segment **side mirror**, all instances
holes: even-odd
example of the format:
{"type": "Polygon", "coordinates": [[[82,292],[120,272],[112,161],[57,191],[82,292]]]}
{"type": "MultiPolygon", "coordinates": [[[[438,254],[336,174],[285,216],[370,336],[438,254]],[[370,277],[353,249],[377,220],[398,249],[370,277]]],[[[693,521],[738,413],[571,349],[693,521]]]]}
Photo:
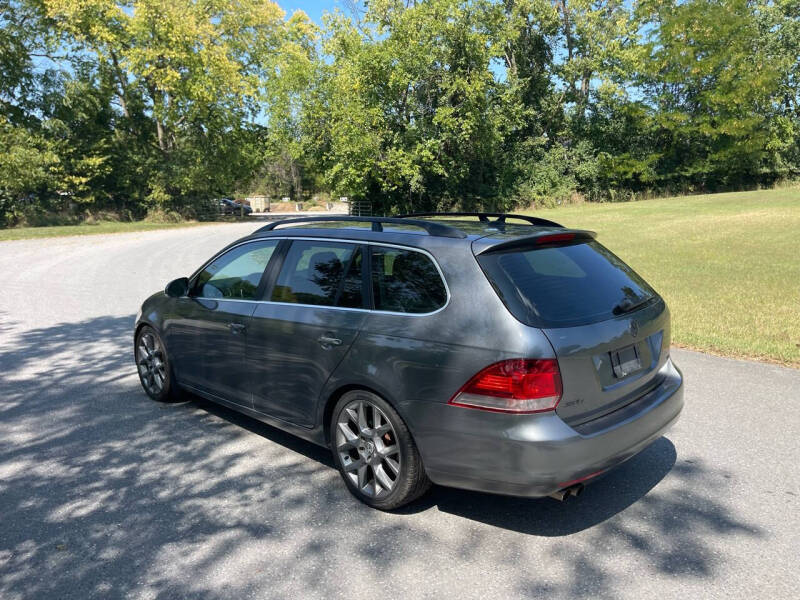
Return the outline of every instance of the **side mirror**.
{"type": "Polygon", "coordinates": [[[177,298],[182,297],[187,295],[189,290],[189,281],[187,277],[183,277],[174,280],[167,284],[165,289],[165,293],[168,297],[177,298]]]}

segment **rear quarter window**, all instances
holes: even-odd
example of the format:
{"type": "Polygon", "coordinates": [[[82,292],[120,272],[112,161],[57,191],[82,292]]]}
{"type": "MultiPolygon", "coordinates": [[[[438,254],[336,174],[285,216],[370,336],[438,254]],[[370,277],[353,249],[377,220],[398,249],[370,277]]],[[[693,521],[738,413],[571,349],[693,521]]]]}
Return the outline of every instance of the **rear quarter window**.
{"type": "Polygon", "coordinates": [[[511,250],[480,255],[477,260],[503,301],[515,317],[529,325],[548,328],[583,325],[615,317],[615,309],[622,304],[637,305],[657,297],[655,291],[636,273],[620,259],[596,241],[561,246],[511,250]]]}
{"type": "Polygon", "coordinates": [[[447,292],[439,271],[429,256],[420,252],[393,247],[371,246],[371,275],[374,310],[382,311],[415,314],[421,314],[433,312],[444,306],[447,300],[447,292]]]}

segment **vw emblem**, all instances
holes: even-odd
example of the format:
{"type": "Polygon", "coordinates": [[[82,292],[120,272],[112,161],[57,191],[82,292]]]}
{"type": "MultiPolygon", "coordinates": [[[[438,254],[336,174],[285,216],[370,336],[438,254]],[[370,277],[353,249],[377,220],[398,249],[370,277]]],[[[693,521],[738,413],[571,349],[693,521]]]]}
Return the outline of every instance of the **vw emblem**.
{"type": "Polygon", "coordinates": [[[630,333],[632,337],[636,337],[638,335],[639,329],[639,325],[637,321],[633,320],[630,322],[629,329],[630,333]]]}

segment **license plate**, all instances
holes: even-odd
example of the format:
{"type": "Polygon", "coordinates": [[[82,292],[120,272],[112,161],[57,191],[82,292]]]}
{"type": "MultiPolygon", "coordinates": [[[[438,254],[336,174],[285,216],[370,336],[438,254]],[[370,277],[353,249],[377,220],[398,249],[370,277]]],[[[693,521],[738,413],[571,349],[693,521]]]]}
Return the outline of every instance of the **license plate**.
{"type": "Polygon", "coordinates": [[[637,346],[632,345],[616,351],[611,351],[611,363],[613,368],[614,374],[617,378],[623,378],[632,373],[641,369],[641,362],[637,346]]]}

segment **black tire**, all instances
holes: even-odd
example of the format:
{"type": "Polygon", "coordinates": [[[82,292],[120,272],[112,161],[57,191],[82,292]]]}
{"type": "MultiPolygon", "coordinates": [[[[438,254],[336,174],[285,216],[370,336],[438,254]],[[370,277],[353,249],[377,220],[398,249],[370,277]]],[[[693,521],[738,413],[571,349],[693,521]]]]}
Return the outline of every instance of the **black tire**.
{"type": "Polygon", "coordinates": [[[157,331],[152,327],[145,325],[139,329],[135,338],[134,351],[134,356],[141,385],[146,394],[155,401],[164,402],[176,401],[180,399],[180,391],[175,383],[171,363],[168,357],[165,346],[157,331]],[[149,352],[146,356],[145,351],[149,352]]]}
{"type": "Polygon", "coordinates": [[[365,390],[354,390],[344,394],[335,405],[330,422],[330,445],[336,465],[346,485],[353,495],[367,505],[382,510],[393,510],[412,502],[424,494],[430,487],[431,483],[425,472],[421,457],[407,426],[392,406],[379,396],[365,390]],[[364,408],[364,426],[361,426],[359,405],[364,408]],[[370,407],[377,407],[377,413],[370,407]]]}

